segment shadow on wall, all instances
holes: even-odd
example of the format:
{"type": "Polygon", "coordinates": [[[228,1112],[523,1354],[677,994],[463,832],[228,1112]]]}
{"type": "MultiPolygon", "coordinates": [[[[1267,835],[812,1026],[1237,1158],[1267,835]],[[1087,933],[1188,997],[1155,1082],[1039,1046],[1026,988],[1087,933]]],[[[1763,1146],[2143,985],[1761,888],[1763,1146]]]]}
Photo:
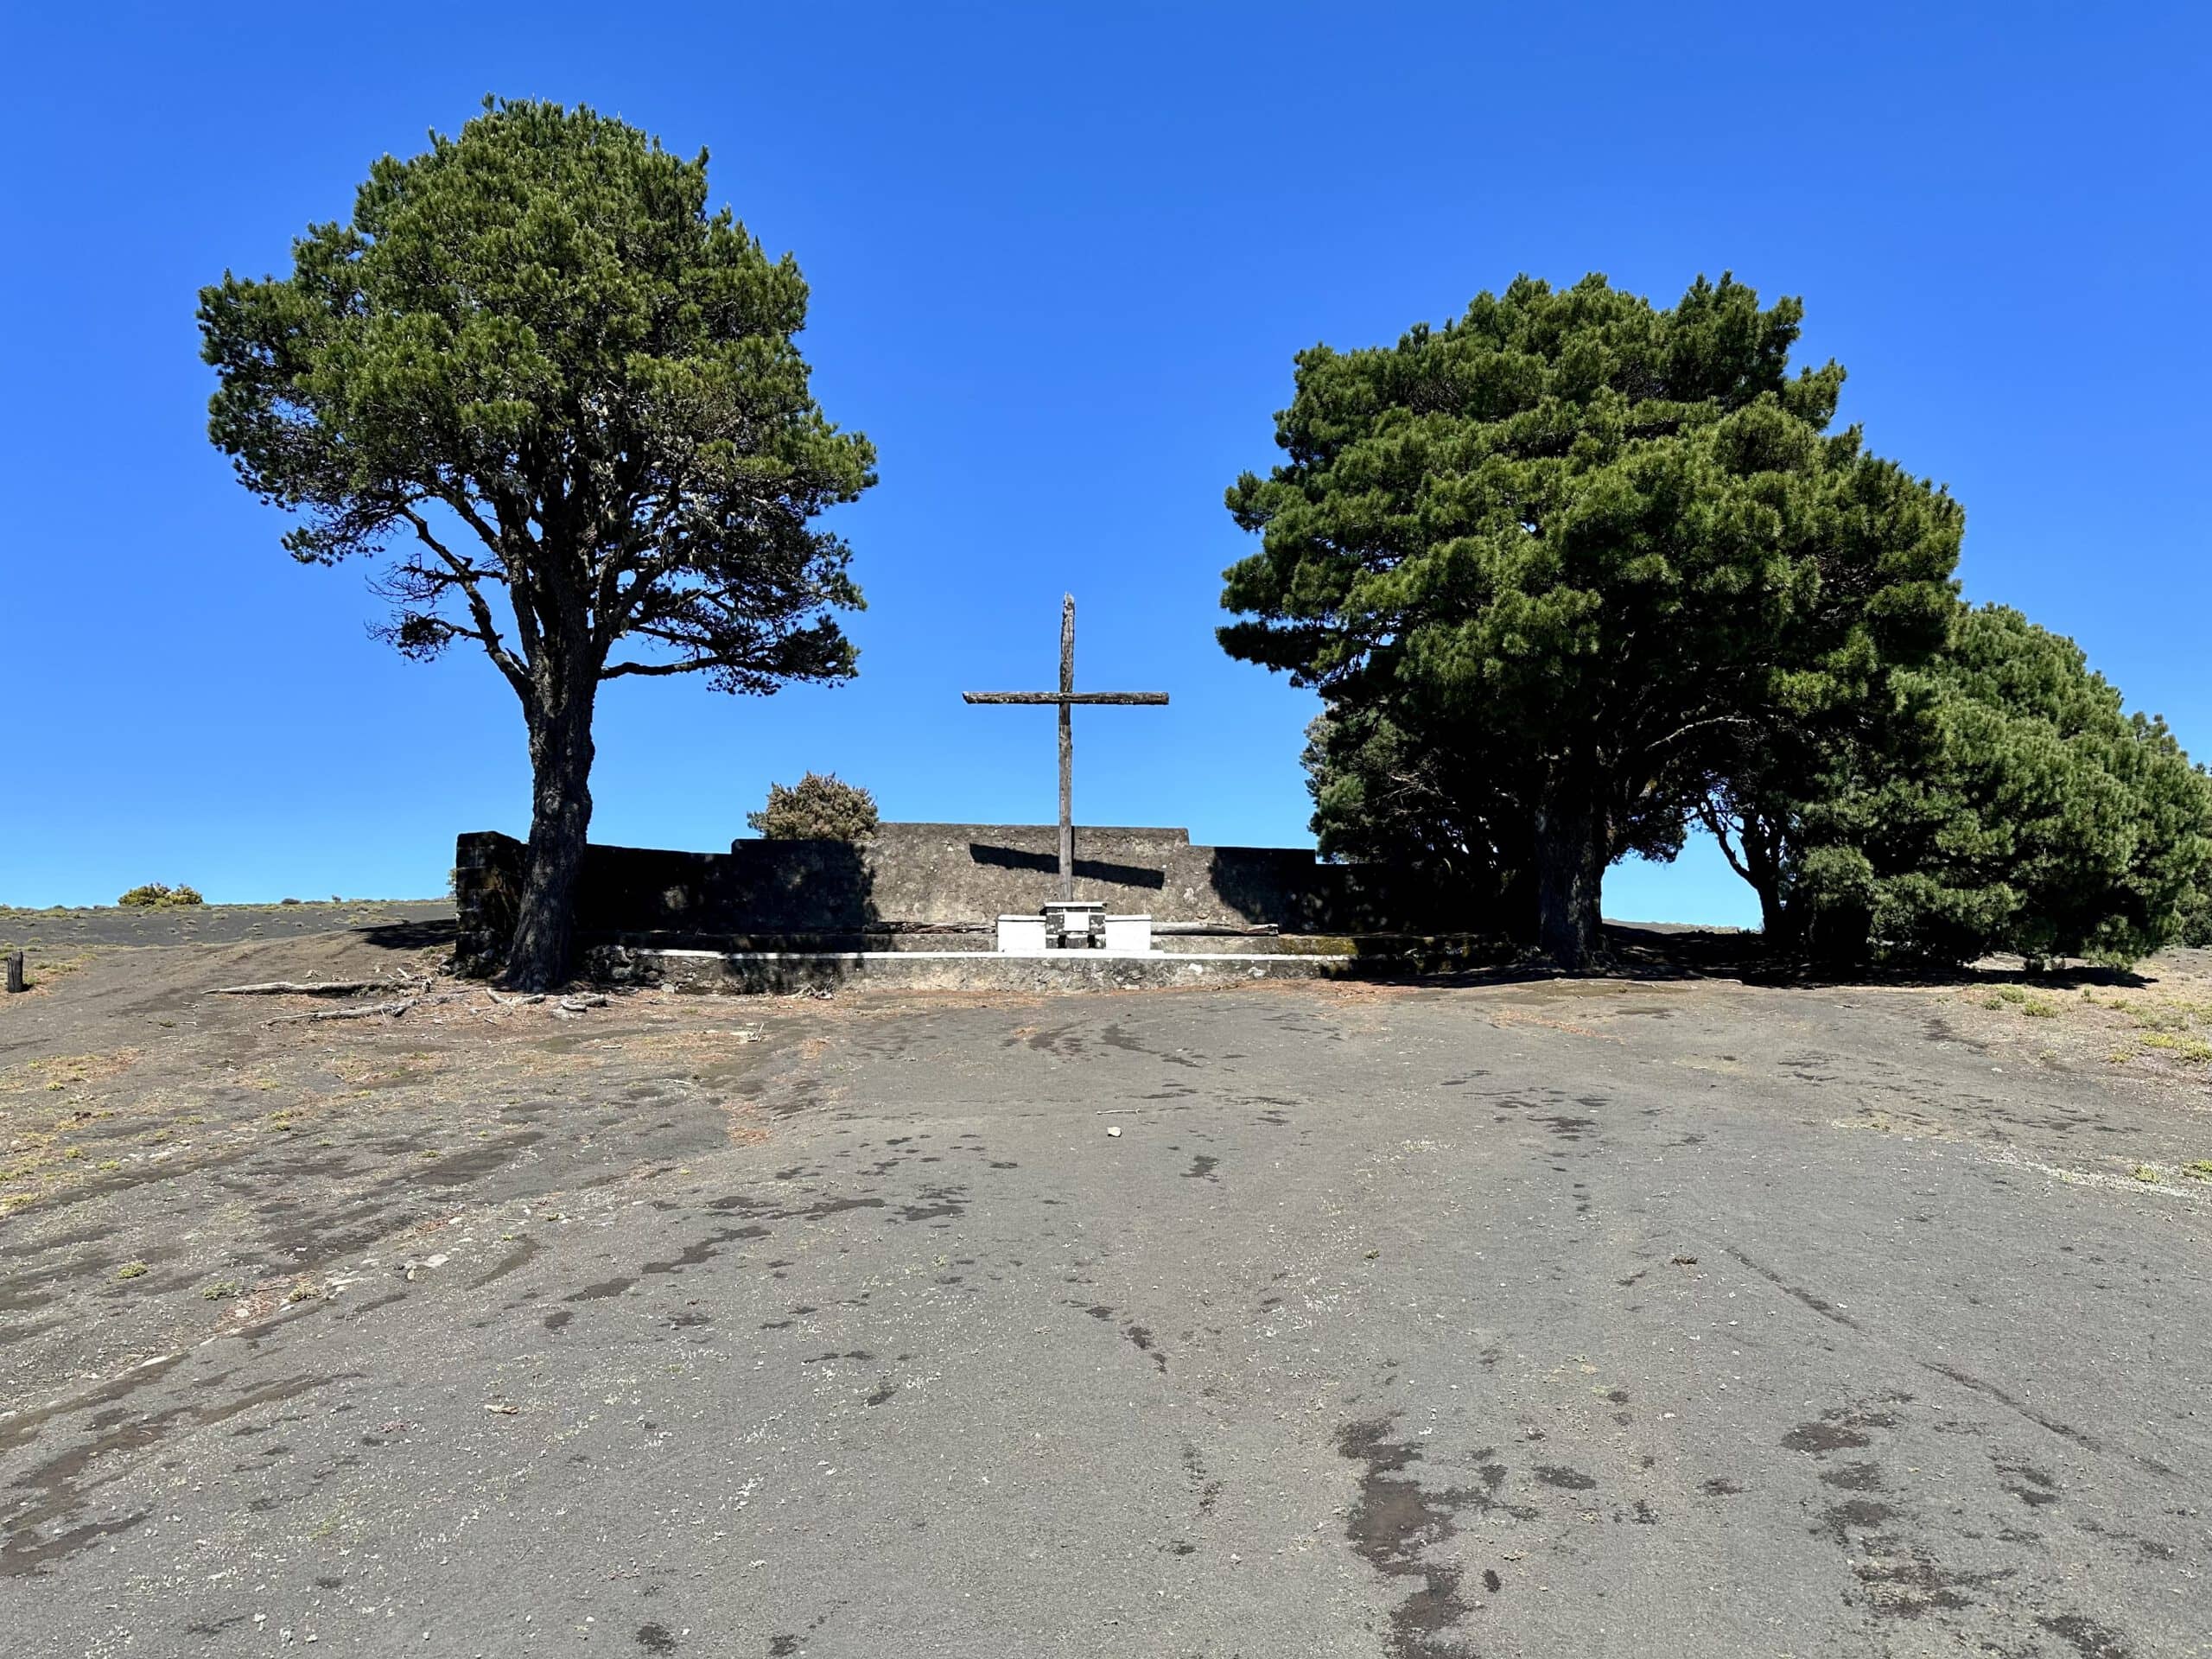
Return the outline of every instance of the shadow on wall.
{"type": "MultiPolygon", "coordinates": [[[[1074,873],[1078,880],[1159,890],[1166,885],[1164,870],[1089,858],[1076,857],[1074,873]]],[[[1043,854],[1003,846],[971,842],[968,849],[974,863],[988,867],[1057,875],[1058,865],[1057,854],[1043,854]]]]}
{"type": "MultiPolygon", "coordinates": [[[[845,842],[783,840],[740,842],[729,855],[592,845],[587,849],[577,886],[575,927],[579,947],[620,935],[758,932],[861,932],[879,922],[874,875],[862,848],[845,842]]],[[[527,858],[526,844],[495,831],[461,836],[456,853],[457,967],[464,974],[486,977],[499,970],[513,933],[527,858]]]]}
{"type": "Polygon", "coordinates": [[[1344,918],[1326,914],[1318,887],[1325,881],[1339,888],[1344,883],[1343,868],[1318,865],[1311,853],[1294,849],[1216,848],[1209,852],[1206,882],[1219,899],[1245,922],[1274,921],[1292,931],[1327,931],[1331,921],[1341,925],[1344,918]]]}
{"type": "Polygon", "coordinates": [[[647,912],[613,897],[604,917],[594,917],[593,931],[612,932],[658,925],[675,929],[702,916],[710,927],[724,930],[857,932],[880,921],[874,894],[875,876],[864,845],[836,840],[783,839],[737,842],[728,857],[713,859],[705,875],[692,877],[705,891],[696,893],[678,887],[663,896],[668,902],[656,924],[635,919],[647,912]]]}

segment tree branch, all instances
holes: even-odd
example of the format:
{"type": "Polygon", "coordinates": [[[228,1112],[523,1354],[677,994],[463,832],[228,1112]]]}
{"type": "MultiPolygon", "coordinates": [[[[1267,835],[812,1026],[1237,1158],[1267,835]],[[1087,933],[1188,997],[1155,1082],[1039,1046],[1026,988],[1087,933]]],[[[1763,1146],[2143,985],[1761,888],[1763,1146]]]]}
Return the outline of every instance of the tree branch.
{"type": "Polygon", "coordinates": [[[448,568],[454,583],[463,590],[475,626],[473,631],[452,626],[453,633],[477,639],[528,708],[533,690],[527,671],[511,652],[499,634],[495,620],[479,585],[480,576],[487,575],[449,550],[434,536],[425,520],[410,506],[402,505],[398,512],[411,524],[419,540],[448,568]]]}
{"type": "Polygon", "coordinates": [[[664,676],[700,671],[722,665],[715,658],[704,658],[664,663],[624,662],[608,665],[601,671],[601,680],[628,675],[645,676],[664,676]]]}
{"type": "Polygon", "coordinates": [[[1745,865],[1738,857],[1719,814],[1708,798],[1700,802],[1696,810],[1696,814],[1719,844],[1729,865],[1739,877],[1749,883],[1752,879],[1745,865]]]}

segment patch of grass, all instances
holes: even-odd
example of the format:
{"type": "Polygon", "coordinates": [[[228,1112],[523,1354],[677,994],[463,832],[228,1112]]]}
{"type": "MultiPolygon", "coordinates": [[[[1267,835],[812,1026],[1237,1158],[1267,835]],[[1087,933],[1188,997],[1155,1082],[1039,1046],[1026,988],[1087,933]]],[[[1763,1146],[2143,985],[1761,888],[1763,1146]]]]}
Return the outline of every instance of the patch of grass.
{"type": "Polygon", "coordinates": [[[2145,1046],[2169,1053],[2177,1059],[2188,1064],[2212,1064],[2212,1041],[2191,1036],[2183,1036],[2164,1032],[2153,1032],[2141,1039],[2145,1046]]]}
{"type": "Polygon", "coordinates": [[[118,1281],[128,1281],[147,1274],[150,1270],[149,1264],[143,1261],[133,1261],[124,1264],[118,1268],[115,1276],[118,1281]]]}
{"type": "Polygon", "coordinates": [[[2177,1031],[2187,1029],[2190,1022],[2190,1015],[2183,1010],[2159,1004],[2143,1004],[2128,1010],[2128,1017],[2140,1029],[2157,1031],[2177,1031]]]}
{"type": "Polygon", "coordinates": [[[41,989],[50,981],[80,970],[88,965],[92,958],[87,954],[61,957],[47,957],[37,955],[40,946],[36,940],[19,944],[0,944],[0,957],[17,949],[25,950],[25,991],[29,992],[41,989]]]}
{"type": "Polygon", "coordinates": [[[2205,1181],[2212,1181],[2212,1160],[2198,1160],[2182,1166],[2181,1173],[2190,1179],[2205,1181]]]}
{"type": "Polygon", "coordinates": [[[241,1288],[236,1281],[220,1281],[208,1286],[201,1293],[204,1300],[215,1302],[234,1298],[241,1294],[241,1288]]]}
{"type": "Polygon", "coordinates": [[[53,1056],[24,1061],[0,1071],[0,1093],[54,1091],[72,1086],[103,1082],[120,1074],[136,1062],[140,1054],[137,1048],[126,1048],[111,1052],[53,1056]]]}
{"type": "Polygon", "coordinates": [[[2056,1004],[2041,997],[2028,997],[2020,1005],[2020,1012],[2024,1017],[2043,1018],[2055,1017],[2059,1011],[2056,1004]]]}
{"type": "Polygon", "coordinates": [[[2155,1166],[2145,1164],[2136,1166],[2133,1173],[2134,1179],[2147,1184],[2157,1184],[2161,1179],[2161,1173],[2155,1166]]]}
{"type": "Polygon", "coordinates": [[[2022,988],[2015,985],[2001,986],[1995,993],[1995,997],[2001,1002],[2018,1005],[2026,1002],[2029,999],[2029,993],[2022,988]]]}
{"type": "Polygon", "coordinates": [[[100,1160],[97,1166],[98,1169],[103,1172],[111,1172],[121,1169],[121,1160],[111,1158],[100,1160]]]}

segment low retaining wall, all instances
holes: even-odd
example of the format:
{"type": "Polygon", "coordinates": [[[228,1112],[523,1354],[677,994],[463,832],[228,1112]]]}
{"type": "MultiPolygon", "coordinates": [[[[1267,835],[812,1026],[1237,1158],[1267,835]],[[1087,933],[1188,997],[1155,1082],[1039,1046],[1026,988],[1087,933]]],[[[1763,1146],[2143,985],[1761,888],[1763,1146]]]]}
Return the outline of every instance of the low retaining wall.
{"type": "MultiPolygon", "coordinates": [[[[887,823],[866,842],[740,840],[724,855],[593,845],[587,852],[576,902],[580,944],[626,939],[666,944],[764,935],[863,942],[872,934],[987,925],[997,914],[1035,912],[1057,890],[1057,826],[887,823]]],[[[1309,849],[1193,846],[1181,829],[1095,828],[1077,830],[1077,892],[1116,912],[1148,913],[1162,923],[1275,928],[1287,934],[1432,933],[1483,927],[1463,896],[1448,901],[1427,882],[1387,867],[1321,863],[1309,849]]],[[[462,971],[487,973],[502,959],[512,934],[526,851],[522,842],[493,831],[458,837],[455,881],[462,971]]]]}
{"type": "Polygon", "coordinates": [[[696,994],[767,994],[860,985],[895,989],[1066,992],[1192,987],[1217,988],[1265,981],[1346,977],[1361,971],[1362,964],[1351,957],[1278,954],[1158,956],[1074,950],[1038,957],[972,952],[748,953],[601,945],[588,953],[593,977],[608,983],[648,985],[696,994]]]}

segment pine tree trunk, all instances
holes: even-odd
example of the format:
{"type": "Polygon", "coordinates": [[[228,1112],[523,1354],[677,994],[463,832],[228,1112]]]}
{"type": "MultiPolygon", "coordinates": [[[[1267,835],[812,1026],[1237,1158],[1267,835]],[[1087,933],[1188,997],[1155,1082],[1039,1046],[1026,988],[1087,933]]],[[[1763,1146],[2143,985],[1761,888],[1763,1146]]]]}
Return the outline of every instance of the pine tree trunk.
{"type": "Polygon", "coordinates": [[[1775,880],[1761,882],[1757,890],[1762,914],[1761,932],[1766,944],[1774,947],[1785,946],[1791,943],[1790,935],[1795,920],[1789,914],[1775,880]]]}
{"type": "Polygon", "coordinates": [[[1557,967],[1568,973],[1581,973],[1594,965],[1602,953],[1600,893],[1608,843],[1604,818],[1588,791],[1555,786],[1538,806],[1535,828],[1538,944],[1557,967]]]}
{"type": "Polygon", "coordinates": [[[1795,944],[1801,918],[1785,900],[1783,887],[1782,830],[1773,821],[1747,814],[1745,819],[1741,839],[1745,873],[1759,899],[1762,919],[1761,928],[1764,943],[1770,949],[1786,949],[1795,944]]]}
{"type": "Polygon", "coordinates": [[[533,771],[533,808],[527,868],[502,982],[511,988],[540,993],[558,987],[568,976],[573,941],[575,889],[583,859],[592,808],[588,783],[594,752],[592,736],[593,683],[559,696],[553,709],[531,721],[530,747],[533,771]]]}

